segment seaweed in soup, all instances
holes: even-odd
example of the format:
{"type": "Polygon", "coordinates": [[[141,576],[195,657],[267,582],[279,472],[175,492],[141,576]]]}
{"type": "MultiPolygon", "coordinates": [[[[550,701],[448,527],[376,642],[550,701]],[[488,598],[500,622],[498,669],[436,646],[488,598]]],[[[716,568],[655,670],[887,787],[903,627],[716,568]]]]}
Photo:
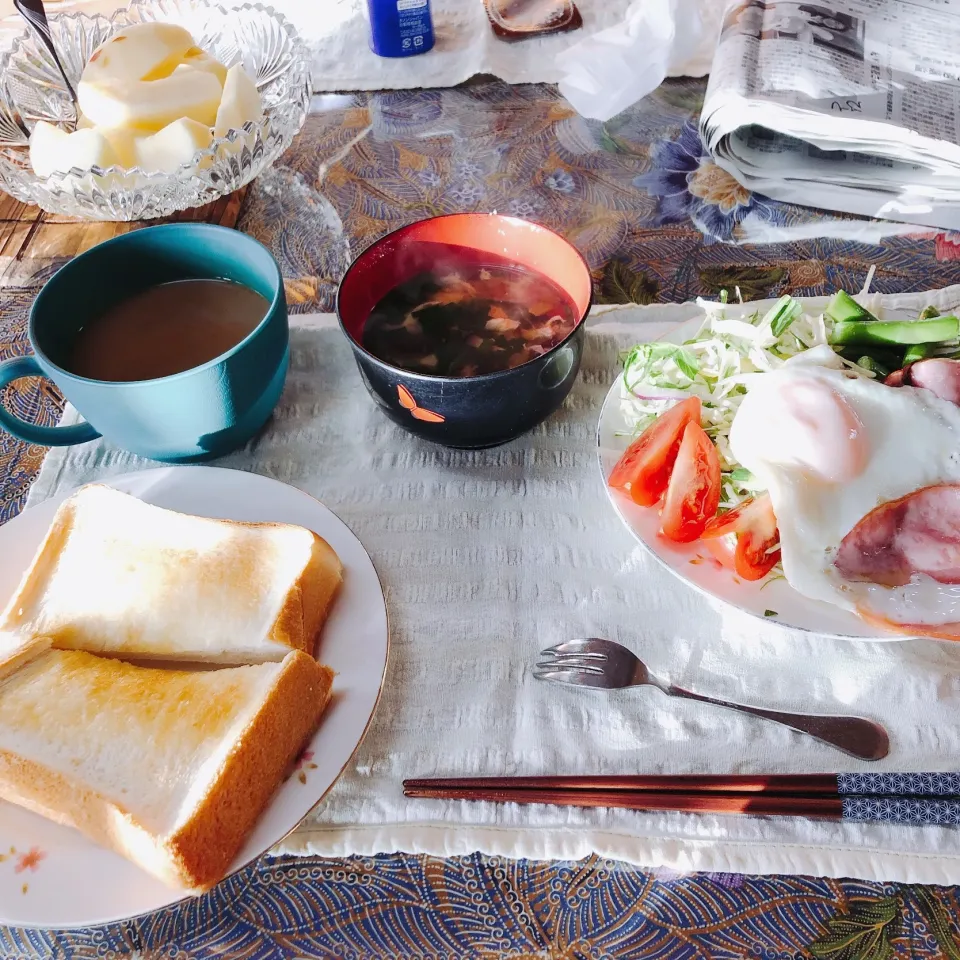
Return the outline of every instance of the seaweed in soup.
{"type": "Polygon", "coordinates": [[[375,306],[365,324],[362,341],[365,349],[386,362],[409,371],[440,376],[470,377],[513,368],[543,355],[567,337],[578,323],[574,304],[561,288],[543,275],[524,267],[477,264],[443,268],[418,273],[386,294],[375,306]]]}

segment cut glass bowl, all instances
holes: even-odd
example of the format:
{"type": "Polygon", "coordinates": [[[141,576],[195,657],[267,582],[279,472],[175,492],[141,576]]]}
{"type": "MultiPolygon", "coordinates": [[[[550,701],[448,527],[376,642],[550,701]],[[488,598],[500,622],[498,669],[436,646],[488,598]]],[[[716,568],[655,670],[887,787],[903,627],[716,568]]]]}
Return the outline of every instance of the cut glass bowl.
{"type": "Polygon", "coordinates": [[[287,149],[305,121],[310,95],[307,49],[290,23],[272,8],[253,2],[230,10],[202,0],[133,0],[130,6],[110,16],[65,13],[50,18],[51,31],[64,68],[75,89],[88,58],[101,43],[124,25],[155,20],[180,24],[192,33],[195,43],[229,67],[239,62],[256,81],[264,108],[264,117],[215,141],[173,174],[118,168],[73,169],[42,178],[34,173],[29,161],[28,132],[39,119],[73,130],[76,119],[74,104],[48,51],[30,31],[23,33],[0,59],[0,188],[21,201],[37,204],[48,212],[90,220],[125,221],[169,216],[174,212],[207,204],[246,185],[287,149]]]}

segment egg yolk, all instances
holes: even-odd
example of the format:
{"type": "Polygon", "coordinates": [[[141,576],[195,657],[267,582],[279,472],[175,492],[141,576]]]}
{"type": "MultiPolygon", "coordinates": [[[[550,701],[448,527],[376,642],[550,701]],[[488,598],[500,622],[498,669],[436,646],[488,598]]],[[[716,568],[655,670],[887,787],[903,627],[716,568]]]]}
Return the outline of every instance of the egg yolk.
{"type": "Polygon", "coordinates": [[[810,474],[825,482],[840,483],[858,476],[864,471],[869,456],[863,423],[845,397],[825,384],[814,381],[800,381],[784,384],[780,391],[781,407],[781,441],[789,446],[791,460],[810,474]]]}

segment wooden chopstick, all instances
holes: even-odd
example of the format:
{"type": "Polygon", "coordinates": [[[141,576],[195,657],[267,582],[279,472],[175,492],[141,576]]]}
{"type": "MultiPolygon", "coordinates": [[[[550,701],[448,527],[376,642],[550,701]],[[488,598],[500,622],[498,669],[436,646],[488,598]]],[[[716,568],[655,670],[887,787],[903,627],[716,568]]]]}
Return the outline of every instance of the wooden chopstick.
{"type": "Polygon", "coordinates": [[[690,774],[668,775],[471,777],[449,778],[417,778],[404,781],[404,788],[422,790],[508,790],[611,791],[632,793],[733,794],[756,794],[782,796],[835,797],[851,796],[960,797],[960,773],[872,773],[868,774],[819,774],[711,775],[690,774]]]}
{"type": "Polygon", "coordinates": [[[770,796],[745,793],[661,793],[641,791],[634,793],[621,790],[579,790],[549,789],[417,788],[408,784],[404,785],[404,795],[411,798],[444,799],[627,809],[634,810],[730,814],[775,815],[789,815],[833,819],[841,819],[843,812],[843,800],[837,797],[770,796]]]}
{"type": "Polygon", "coordinates": [[[902,825],[960,826],[960,791],[956,790],[959,774],[771,775],[766,777],[708,776],[691,775],[662,777],[541,777],[425,779],[404,781],[404,795],[413,798],[500,802],[712,814],[739,814],[763,816],[794,816],[860,823],[887,822],[902,825]],[[813,793],[829,786],[832,792],[813,793]],[[729,789],[717,789],[722,781],[729,789]],[[865,792],[872,787],[877,793],[865,792]]]}
{"type": "Polygon", "coordinates": [[[404,781],[404,787],[414,789],[499,790],[612,791],[632,793],[643,792],[668,793],[773,793],[795,795],[838,796],[836,775],[819,774],[815,775],[778,775],[756,776],[725,775],[613,776],[539,776],[409,779],[404,781]]]}

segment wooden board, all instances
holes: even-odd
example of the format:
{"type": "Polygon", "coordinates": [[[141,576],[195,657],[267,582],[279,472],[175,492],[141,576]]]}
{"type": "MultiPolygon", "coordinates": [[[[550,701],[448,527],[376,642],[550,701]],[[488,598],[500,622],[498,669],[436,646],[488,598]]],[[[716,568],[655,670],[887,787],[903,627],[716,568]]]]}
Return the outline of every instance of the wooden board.
{"type": "Polygon", "coordinates": [[[247,188],[242,189],[207,206],[185,211],[168,218],[147,221],[117,222],[83,221],[43,212],[39,207],[22,203],[0,192],[0,287],[27,286],[35,274],[53,262],[71,258],[108,239],[144,226],[168,222],[200,221],[231,227],[236,225],[247,188]]]}

